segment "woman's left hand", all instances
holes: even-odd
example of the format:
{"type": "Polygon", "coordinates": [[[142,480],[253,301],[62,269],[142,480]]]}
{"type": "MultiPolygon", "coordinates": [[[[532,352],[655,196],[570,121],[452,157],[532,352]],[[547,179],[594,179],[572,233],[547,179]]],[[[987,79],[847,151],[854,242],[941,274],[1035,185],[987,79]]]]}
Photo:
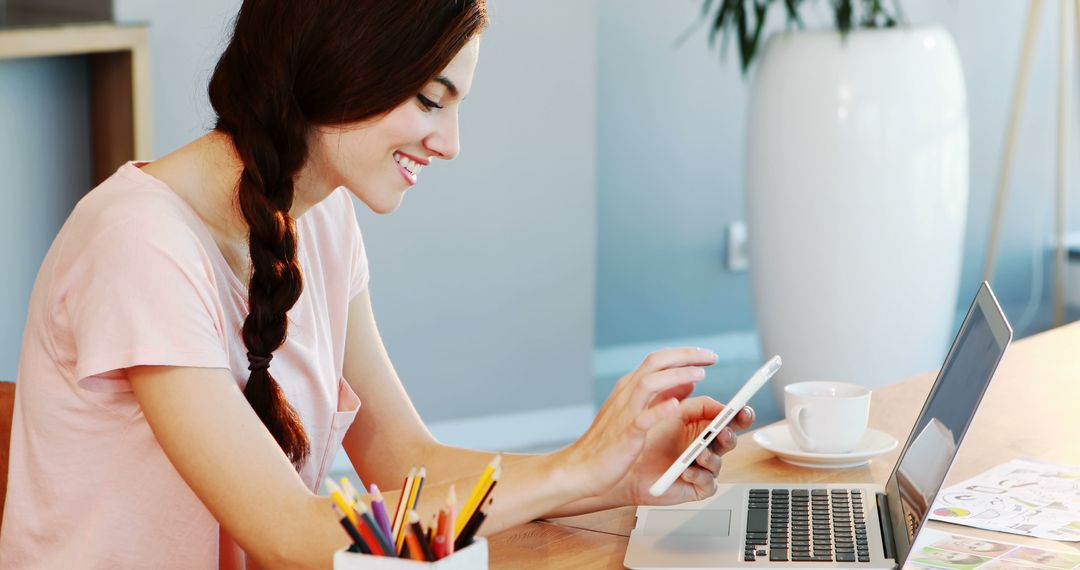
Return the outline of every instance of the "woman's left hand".
{"type": "Polygon", "coordinates": [[[649,488],[723,409],[723,405],[707,396],[680,399],[679,412],[659,422],[648,431],[644,448],[634,464],[626,475],[611,491],[605,501],[615,505],[639,505],[643,504],[666,505],[707,498],[716,492],[716,478],[722,463],[721,456],[735,448],[737,443],[735,432],[750,428],[755,418],[754,410],[746,405],[727,426],[719,433],[712,443],[667,491],[658,498],[648,493],[649,488]]]}

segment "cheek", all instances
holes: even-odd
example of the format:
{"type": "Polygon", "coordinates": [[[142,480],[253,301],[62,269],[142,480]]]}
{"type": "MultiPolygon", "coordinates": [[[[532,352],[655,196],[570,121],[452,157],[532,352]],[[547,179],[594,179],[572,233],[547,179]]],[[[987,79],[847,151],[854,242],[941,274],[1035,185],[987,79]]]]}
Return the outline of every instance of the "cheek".
{"type": "Polygon", "coordinates": [[[410,101],[400,106],[384,118],[377,127],[381,141],[391,148],[397,148],[403,146],[414,145],[422,141],[425,136],[430,130],[429,115],[418,108],[416,104],[410,101]]]}

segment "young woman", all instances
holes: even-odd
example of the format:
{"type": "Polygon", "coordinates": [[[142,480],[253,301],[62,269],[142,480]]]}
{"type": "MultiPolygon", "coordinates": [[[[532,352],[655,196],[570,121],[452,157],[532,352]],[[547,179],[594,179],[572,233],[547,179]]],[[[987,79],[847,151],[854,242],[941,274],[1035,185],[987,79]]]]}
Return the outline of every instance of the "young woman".
{"type": "MultiPolygon", "coordinates": [[[[427,431],[396,376],[377,332],[367,288],[369,272],[350,194],[376,213],[392,213],[432,159],[451,160],[458,154],[458,108],[470,90],[486,16],[483,0],[374,1],[330,0],[311,1],[244,1],[230,41],[211,78],[209,96],[218,120],[213,131],[154,163],[128,163],[80,202],[54,242],[35,284],[22,352],[12,442],[9,488],[0,541],[0,566],[7,568],[138,568],[329,567],[333,551],[349,543],[326,498],[315,494],[340,443],[363,480],[394,490],[410,466],[425,464],[431,477],[424,496],[442,497],[451,481],[466,490],[493,455],[441,445],[427,431]]],[[[688,396],[717,356],[698,348],[659,351],[621,380],[587,432],[573,444],[553,454],[507,458],[486,534],[535,519],[647,502],[676,503],[713,494],[722,455],[736,444],[728,429],[666,495],[654,500],[644,491],[722,405],[708,398],[688,396]]],[[[739,413],[734,428],[749,427],[753,411],[739,413]]]]}

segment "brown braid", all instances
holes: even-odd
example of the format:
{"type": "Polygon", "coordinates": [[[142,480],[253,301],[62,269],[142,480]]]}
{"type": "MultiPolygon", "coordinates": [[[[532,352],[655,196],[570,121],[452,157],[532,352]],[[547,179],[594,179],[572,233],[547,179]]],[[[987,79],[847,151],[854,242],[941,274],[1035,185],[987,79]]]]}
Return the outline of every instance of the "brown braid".
{"type": "Polygon", "coordinates": [[[270,371],[270,359],[287,338],[287,313],[301,295],[304,277],[297,259],[297,231],[289,212],[294,200],[294,179],[307,159],[309,138],[315,125],[347,125],[379,116],[413,97],[450,62],[460,49],[487,25],[485,0],[245,0],[237,17],[234,32],[213,73],[209,88],[210,102],[218,116],[215,129],[230,136],[243,167],[238,184],[238,204],[249,229],[248,244],[252,267],[248,296],[249,312],[241,332],[248,353],[250,374],[244,391],[246,398],[296,468],[304,464],[311,448],[303,424],[270,371]]]}

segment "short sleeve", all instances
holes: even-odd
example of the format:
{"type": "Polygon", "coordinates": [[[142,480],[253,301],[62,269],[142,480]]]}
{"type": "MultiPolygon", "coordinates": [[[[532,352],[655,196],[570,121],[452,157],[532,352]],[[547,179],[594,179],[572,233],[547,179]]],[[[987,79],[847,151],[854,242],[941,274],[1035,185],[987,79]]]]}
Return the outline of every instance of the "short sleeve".
{"type": "Polygon", "coordinates": [[[367,290],[369,283],[369,267],[364,244],[351,195],[347,190],[340,190],[348,207],[342,209],[347,213],[347,217],[344,221],[346,230],[350,243],[350,278],[349,297],[350,301],[358,295],[367,290]]]}
{"type": "Polygon", "coordinates": [[[205,248],[190,227],[178,218],[152,216],[112,224],[76,247],[78,255],[69,257],[71,264],[58,305],[63,325],[57,335],[66,335],[73,353],[75,378],[84,388],[114,391],[130,389],[123,379],[124,386],[95,386],[108,380],[101,378],[90,378],[107,372],[139,365],[155,365],[229,368],[223,313],[213,269],[205,248]]]}

